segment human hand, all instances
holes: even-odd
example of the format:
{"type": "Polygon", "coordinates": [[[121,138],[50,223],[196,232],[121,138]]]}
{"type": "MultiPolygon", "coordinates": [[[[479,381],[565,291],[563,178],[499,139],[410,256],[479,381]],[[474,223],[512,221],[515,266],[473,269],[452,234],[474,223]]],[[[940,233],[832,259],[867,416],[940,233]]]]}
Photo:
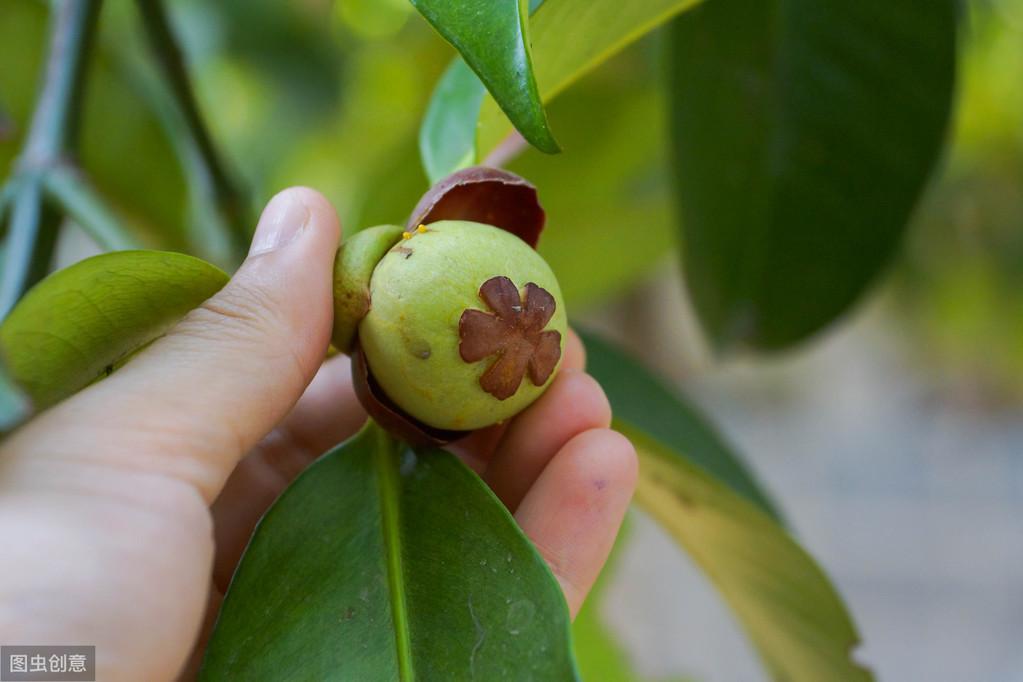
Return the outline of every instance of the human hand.
{"type": "MultiPolygon", "coordinates": [[[[73,396],[15,432],[0,448],[0,537],[5,545],[0,581],[0,643],[96,644],[98,680],[158,681],[194,675],[220,600],[258,518],[292,479],[325,450],[352,434],[366,418],[351,389],[347,357],[323,361],[330,337],[332,264],[341,231],[333,210],[317,192],[293,188],[274,197],[261,217],[249,258],[225,288],[109,378],[73,396]]],[[[504,502],[554,570],[574,616],[608,555],[635,485],[637,459],[629,441],[609,429],[610,409],[601,388],[583,371],[584,353],[577,336],[569,335],[562,370],[546,394],[509,424],[479,432],[454,447],[504,502]]]]}

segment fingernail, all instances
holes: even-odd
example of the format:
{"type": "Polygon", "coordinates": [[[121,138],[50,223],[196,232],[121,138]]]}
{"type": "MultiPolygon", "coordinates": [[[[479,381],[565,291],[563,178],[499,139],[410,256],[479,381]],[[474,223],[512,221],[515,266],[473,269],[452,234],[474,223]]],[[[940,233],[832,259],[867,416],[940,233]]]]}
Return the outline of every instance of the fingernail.
{"type": "Polygon", "coordinates": [[[258,223],[249,252],[250,256],[266,253],[280,248],[295,240],[305,228],[310,218],[310,211],[301,199],[298,192],[284,191],[273,197],[264,210],[258,223]]]}

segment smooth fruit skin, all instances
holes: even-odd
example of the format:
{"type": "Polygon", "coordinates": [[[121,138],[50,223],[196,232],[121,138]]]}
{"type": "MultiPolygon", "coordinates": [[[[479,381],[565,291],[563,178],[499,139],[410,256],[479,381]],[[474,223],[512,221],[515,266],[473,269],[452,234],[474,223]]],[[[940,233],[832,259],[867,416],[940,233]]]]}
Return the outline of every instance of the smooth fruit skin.
{"type": "Polygon", "coordinates": [[[489,310],[478,294],[482,284],[495,276],[509,277],[521,293],[530,281],[552,294],[557,304],[554,314],[545,329],[560,332],[563,346],[568,324],[560,289],[552,271],[540,255],[515,235],[488,225],[462,221],[437,221],[397,243],[378,263],[370,279],[371,309],[359,326],[359,341],[373,376],[390,399],[411,416],[437,429],[470,430],[485,427],[514,416],[540,396],[557,372],[553,372],[543,386],[535,386],[526,375],[513,396],[501,401],[482,389],[479,379],[495,360],[496,356],[469,364],[459,355],[459,321],[465,309],[489,310]]]}
{"type": "Polygon", "coordinates": [[[340,351],[350,353],[357,334],[358,325],[370,309],[370,296],[369,283],[377,262],[402,238],[403,228],[393,225],[380,225],[362,230],[341,244],[335,261],[333,283],[334,316],[332,334],[332,343],[340,351]]]}

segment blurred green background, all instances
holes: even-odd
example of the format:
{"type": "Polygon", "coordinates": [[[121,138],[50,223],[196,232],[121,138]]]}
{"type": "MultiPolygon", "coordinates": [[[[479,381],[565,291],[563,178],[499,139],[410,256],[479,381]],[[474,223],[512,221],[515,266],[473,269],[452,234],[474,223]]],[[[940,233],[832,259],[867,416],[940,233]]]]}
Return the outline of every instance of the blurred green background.
{"type": "MultiPolygon", "coordinates": [[[[453,54],[404,0],[306,0],[292,3],[182,0],[172,5],[174,23],[184,41],[204,112],[235,170],[252,190],[255,206],[286,185],[302,183],[320,189],[335,203],[347,230],[402,220],[426,186],[414,138],[434,82],[453,54]]],[[[1023,383],[1023,232],[1023,90],[1018,83],[1023,64],[1020,0],[973,0],[966,11],[958,109],[950,148],[918,214],[906,248],[884,290],[918,341],[921,357],[960,372],[993,399],[1017,400],[1023,383]]],[[[673,255],[674,214],[669,194],[659,42],[656,33],[601,68],[555,102],[550,113],[566,152],[556,158],[529,151],[511,165],[538,185],[551,220],[541,249],[559,273],[573,312],[579,314],[628,289],[673,255]]],[[[169,118],[131,5],[108,2],[101,23],[101,45],[88,88],[81,163],[107,198],[155,247],[203,252],[203,215],[168,138],[169,118]]],[[[34,0],[7,0],[0,8],[0,171],[6,176],[25,129],[39,75],[46,5],[34,0]]]]}
{"type": "MultiPolygon", "coordinates": [[[[510,165],[537,185],[550,220],[540,248],[559,274],[572,315],[617,337],[712,410],[787,505],[795,528],[806,536],[845,591],[868,642],[867,660],[893,679],[919,679],[925,668],[892,645],[871,648],[871,640],[912,636],[872,604],[872,595],[900,578],[882,575],[867,587],[856,582],[881,562],[833,549],[830,536],[855,531],[856,509],[828,507],[831,497],[871,505],[848,461],[870,462],[874,478],[926,476],[934,461],[902,456],[935,422],[866,434],[874,458],[858,453],[853,440],[868,430],[861,404],[835,412],[837,434],[814,441],[799,426],[817,417],[812,403],[839,394],[862,377],[835,368],[866,367],[865,404],[915,383],[929,387],[894,409],[908,410],[900,425],[914,424],[928,405],[982,427],[995,419],[1003,430],[987,451],[982,438],[972,455],[991,458],[990,480],[1007,479],[1023,490],[1023,469],[1002,454],[1023,449],[1023,214],[1023,0],[972,0],[965,7],[957,109],[949,146],[894,267],[848,323],[781,359],[715,361],[704,348],[680,292],[661,79],[660,37],[654,34],[604,65],[552,104],[549,117],[565,153],[552,158],[529,150],[510,165]],[[812,442],[830,469],[784,455],[812,442]],[[804,486],[821,485],[821,495],[800,499],[804,486]],[[917,465],[914,475],[884,468],[917,465]],[[757,408],[769,405],[775,418],[767,421],[757,408]],[[879,371],[890,360],[898,371],[879,371]]],[[[293,184],[311,185],[332,199],[348,231],[383,222],[402,222],[426,187],[415,136],[434,83],[454,53],[403,0],[306,0],[284,3],[267,0],[177,1],[169,8],[185,47],[203,111],[233,169],[251,190],[254,210],[277,190],[293,184]]],[[[208,240],[209,207],[170,141],[176,125],[143,44],[139,21],[131,3],[106,3],[85,103],[80,164],[121,216],[142,233],[148,245],[222,259],[218,245],[208,240]]],[[[7,176],[20,146],[40,75],[47,6],[35,0],[5,0],[0,5],[0,175],[7,176]]],[[[619,632],[633,664],[667,678],[736,679],[727,668],[652,646],[626,646],[630,635],[619,632]]],[[[985,656],[993,676],[972,679],[1023,679],[1023,660],[1007,646],[985,656]]],[[[636,552],[653,552],[667,563],[677,560],[640,519],[636,552]]],[[[888,493],[917,514],[934,490],[910,485],[888,493]]],[[[81,234],[67,226],[63,260],[90,252],[81,234]]],[[[1007,503],[976,523],[1001,523],[1021,511],[1022,502],[1007,503]]],[[[936,625],[916,644],[931,651],[953,633],[936,625]]],[[[662,628],[696,644],[702,640],[682,622],[665,622],[662,628]]],[[[1022,558],[1023,541],[1010,534],[1011,551],[998,561],[1022,558]]],[[[933,476],[958,477],[962,461],[955,459],[933,476]]],[[[899,551],[895,537],[878,539],[877,552],[899,551]]],[[[997,589],[1021,588],[1006,571],[997,589]]],[[[710,651],[741,641],[726,633],[710,651]]],[[[933,617],[940,623],[956,611],[950,607],[933,617]]],[[[969,496],[964,514],[982,503],[969,496]]],[[[992,616],[992,633],[1006,625],[992,616]]],[[[708,600],[695,596],[697,614],[708,600]]]]}

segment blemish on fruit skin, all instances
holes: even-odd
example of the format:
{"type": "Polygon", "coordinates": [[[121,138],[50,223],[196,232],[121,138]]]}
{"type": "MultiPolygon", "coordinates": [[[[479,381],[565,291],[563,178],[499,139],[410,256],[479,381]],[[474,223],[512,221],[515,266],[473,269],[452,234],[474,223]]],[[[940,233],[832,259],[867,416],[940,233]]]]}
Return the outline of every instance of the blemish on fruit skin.
{"type": "Polygon", "coordinates": [[[594,485],[597,490],[602,490],[606,488],[608,481],[604,479],[599,479],[594,481],[594,485]]]}
{"type": "Polygon", "coordinates": [[[425,339],[419,338],[406,338],[406,347],[413,356],[423,360],[429,359],[432,354],[432,349],[430,345],[425,339]]]}
{"type": "Polygon", "coordinates": [[[413,342],[413,344],[409,346],[409,350],[414,356],[420,360],[429,360],[432,353],[430,349],[430,345],[424,340],[419,339],[417,343],[413,342]]]}

